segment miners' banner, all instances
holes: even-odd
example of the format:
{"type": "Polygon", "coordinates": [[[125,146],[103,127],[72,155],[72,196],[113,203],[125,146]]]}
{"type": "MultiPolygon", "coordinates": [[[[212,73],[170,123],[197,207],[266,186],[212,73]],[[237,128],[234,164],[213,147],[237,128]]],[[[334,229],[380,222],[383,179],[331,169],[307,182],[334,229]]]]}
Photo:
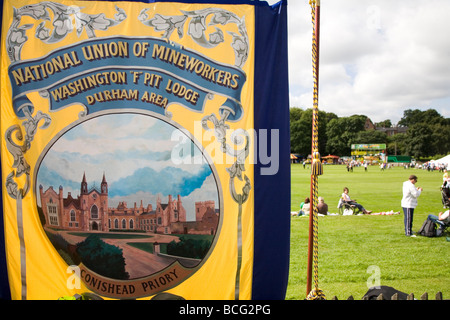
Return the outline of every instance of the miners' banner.
{"type": "Polygon", "coordinates": [[[89,293],[104,299],[152,298],[162,293],[169,293],[187,299],[283,299],[286,291],[289,257],[290,178],[289,159],[289,110],[288,105],[286,0],[270,7],[265,1],[236,0],[226,1],[68,1],[4,0],[1,39],[1,161],[2,184],[1,298],[22,299],[54,299],[89,293]]]}

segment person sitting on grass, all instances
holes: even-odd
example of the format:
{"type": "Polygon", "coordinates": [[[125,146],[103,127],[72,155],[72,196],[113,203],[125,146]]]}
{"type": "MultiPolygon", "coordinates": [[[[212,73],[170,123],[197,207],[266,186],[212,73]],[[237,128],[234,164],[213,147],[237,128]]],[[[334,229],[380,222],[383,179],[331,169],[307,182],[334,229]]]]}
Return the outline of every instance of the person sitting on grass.
{"type": "Polygon", "coordinates": [[[309,197],[306,197],[304,202],[297,216],[308,215],[309,215],[310,209],[310,201],[309,197]]]}
{"type": "Polygon", "coordinates": [[[450,213],[449,215],[450,210],[446,210],[445,212],[439,212],[438,216],[431,214],[428,215],[427,219],[435,222],[437,221],[441,221],[446,224],[450,222],[450,213]]]}
{"type": "Polygon", "coordinates": [[[319,214],[327,215],[328,213],[328,206],[325,202],[323,197],[319,196],[318,199],[318,204],[317,209],[319,214]]]}
{"type": "Polygon", "coordinates": [[[438,216],[431,214],[428,215],[427,220],[430,220],[435,223],[439,222],[436,231],[436,236],[441,236],[442,234],[445,230],[447,225],[450,224],[450,210],[446,210],[445,212],[439,212],[438,216]]]}
{"type": "Polygon", "coordinates": [[[373,211],[368,211],[360,204],[355,201],[357,200],[352,200],[348,194],[349,193],[349,189],[346,187],[344,187],[342,195],[342,201],[348,204],[353,207],[356,207],[365,214],[369,214],[373,211]]]}

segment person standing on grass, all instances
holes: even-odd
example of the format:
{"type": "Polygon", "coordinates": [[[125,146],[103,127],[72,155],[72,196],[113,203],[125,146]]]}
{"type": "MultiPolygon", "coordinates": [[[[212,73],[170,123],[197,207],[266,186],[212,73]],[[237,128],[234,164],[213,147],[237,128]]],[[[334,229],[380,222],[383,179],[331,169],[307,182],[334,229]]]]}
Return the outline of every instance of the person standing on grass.
{"type": "Polygon", "coordinates": [[[403,183],[403,196],[401,201],[401,205],[404,213],[404,219],[405,235],[415,237],[412,232],[413,219],[413,215],[414,209],[418,204],[418,200],[417,200],[421,193],[423,189],[420,187],[416,187],[415,185],[417,181],[417,176],[413,175],[410,175],[409,179],[403,183]]]}

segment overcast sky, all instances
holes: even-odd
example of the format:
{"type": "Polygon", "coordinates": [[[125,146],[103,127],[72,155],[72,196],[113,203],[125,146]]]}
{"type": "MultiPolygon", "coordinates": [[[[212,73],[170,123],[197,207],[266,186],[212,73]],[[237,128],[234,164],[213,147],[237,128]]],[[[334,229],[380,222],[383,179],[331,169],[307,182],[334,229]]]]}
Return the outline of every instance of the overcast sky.
{"type": "MultiPolygon", "coordinates": [[[[450,117],[450,0],[321,0],[319,109],[328,112],[332,112],[341,117],[356,114],[366,115],[374,122],[390,119],[394,124],[400,120],[405,109],[436,109],[443,117],[450,117]]],[[[308,0],[288,0],[289,60],[290,106],[306,109],[312,107],[311,36],[312,38],[311,11],[308,0]]],[[[277,0],[267,0],[269,4],[277,3],[277,0]]]]}

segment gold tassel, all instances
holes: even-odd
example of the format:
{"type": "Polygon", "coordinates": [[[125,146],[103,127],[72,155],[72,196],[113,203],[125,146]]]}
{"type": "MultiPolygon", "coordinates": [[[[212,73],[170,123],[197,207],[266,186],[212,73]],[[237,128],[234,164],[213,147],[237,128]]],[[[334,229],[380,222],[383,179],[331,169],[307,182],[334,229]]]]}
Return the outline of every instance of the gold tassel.
{"type": "Polygon", "coordinates": [[[313,156],[311,168],[311,174],[315,176],[322,175],[323,173],[323,169],[322,164],[320,160],[320,156],[319,152],[315,151],[314,153],[313,151],[313,156]]]}

